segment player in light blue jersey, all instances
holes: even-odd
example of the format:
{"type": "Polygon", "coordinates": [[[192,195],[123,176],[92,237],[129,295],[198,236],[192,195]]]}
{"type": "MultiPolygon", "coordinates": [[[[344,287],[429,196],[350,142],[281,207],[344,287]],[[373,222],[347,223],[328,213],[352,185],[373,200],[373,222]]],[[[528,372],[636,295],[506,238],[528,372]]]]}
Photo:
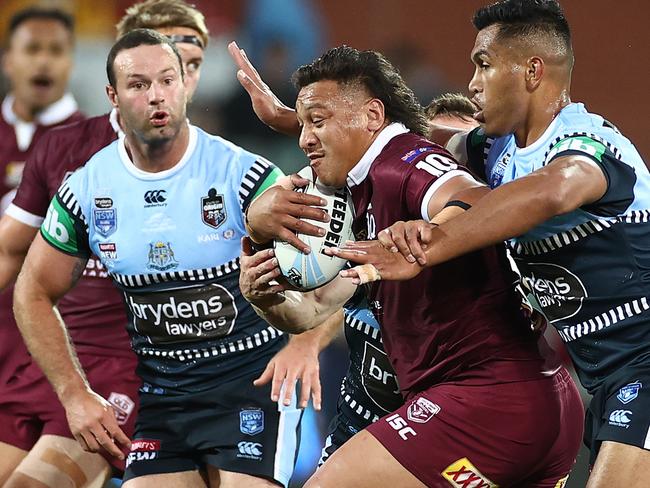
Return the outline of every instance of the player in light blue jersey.
{"type": "MultiPolygon", "coordinates": [[[[449,144],[478,173],[483,175],[489,187],[457,195],[457,200],[474,206],[458,217],[437,227],[425,222],[400,223],[378,234],[383,246],[356,245],[339,255],[363,263],[373,264],[381,279],[409,279],[421,269],[403,265],[408,261],[429,267],[502,240],[507,240],[535,305],[557,329],[564,341],[583,385],[594,395],[586,416],[585,441],[591,450],[592,470],[587,488],[647,486],[650,464],[650,174],[635,147],[611,123],[568,98],[573,61],[569,26],[556,0],[506,0],[478,10],[473,21],[479,31],[471,57],[476,69],[469,86],[477,109],[475,117],[483,127],[463,136],[454,136],[449,144]]],[[[361,278],[355,270],[347,274],[361,278]]]]}
{"type": "MultiPolygon", "coordinates": [[[[297,429],[301,414],[294,394],[289,402],[277,404],[270,399],[278,383],[259,389],[252,382],[279,367],[278,356],[288,339],[256,316],[242,296],[238,287],[240,240],[245,233],[244,212],[253,198],[278,179],[282,172],[268,161],[187,123],[185,112],[186,96],[180,55],[172,40],[151,30],[137,29],[121,38],[112,49],[107,62],[109,101],[119,110],[125,135],[99,152],[62,185],[50,208],[17,282],[16,311],[31,350],[41,352],[37,358],[60,397],[75,397],[67,414],[77,440],[90,451],[105,449],[116,455],[130,443],[125,480],[128,488],[150,486],[286,486],[292,473],[297,446],[297,429]],[[123,295],[129,316],[129,331],[139,360],[138,373],[143,380],[136,431],[131,443],[119,429],[106,402],[91,390],[67,346],[65,330],[51,306],[75,283],[91,253],[99,257],[123,295]]],[[[288,390],[293,388],[287,372],[288,390]]]]}

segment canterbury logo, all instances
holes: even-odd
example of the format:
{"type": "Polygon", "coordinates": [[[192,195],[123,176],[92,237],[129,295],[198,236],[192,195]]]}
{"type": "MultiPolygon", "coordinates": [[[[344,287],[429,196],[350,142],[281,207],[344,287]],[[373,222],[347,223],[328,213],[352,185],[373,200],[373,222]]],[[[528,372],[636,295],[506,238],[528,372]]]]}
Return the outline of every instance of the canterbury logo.
{"type": "Polygon", "coordinates": [[[615,410],[610,414],[609,419],[610,422],[615,422],[625,424],[629,423],[632,419],[627,415],[632,415],[632,412],[628,410],[615,410]]]}
{"type": "Polygon", "coordinates": [[[144,198],[145,202],[151,204],[162,203],[166,201],[166,195],[165,197],[166,191],[164,190],[151,190],[153,191],[148,191],[144,194],[144,198]]]}
{"type": "Polygon", "coordinates": [[[261,457],[262,455],[262,445],[259,443],[242,441],[238,443],[238,448],[241,454],[244,454],[252,456],[261,457]]]}

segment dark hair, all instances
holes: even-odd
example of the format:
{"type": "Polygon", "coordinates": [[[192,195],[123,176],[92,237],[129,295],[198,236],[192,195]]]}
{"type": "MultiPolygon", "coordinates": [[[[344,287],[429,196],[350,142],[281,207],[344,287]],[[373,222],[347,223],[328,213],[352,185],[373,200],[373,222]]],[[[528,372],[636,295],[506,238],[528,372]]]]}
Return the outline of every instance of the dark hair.
{"type": "Polygon", "coordinates": [[[428,119],[432,119],[439,115],[448,115],[460,118],[471,118],[476,111],[476,108],[469,98],[460,93],[445,93],[433,99],[430,104],[425,107],[425,113],[428,119]]]}
{"type": "Polygon", "coordinates": [[[7,34],[7,39],[10,39],[13,34],[20,25],[27,21],[35,19],[40,20],[51,20],[60,22],[71,34],[74,34],[74,18],[69,14],[59,9],[35,7],[31,7],[17,12],[10,18],[7,34]]]}
{"type": "Polygon", "coordinates": [[[181,77],[184,78],[183,63],[177,47],[168,37],[162,35],[156,31],[149,29],[136,29],[122,36],[112,47],[108,55],[106,66],[106,70],[109,83],[113,88],[116,88],[115,82],[114,63],[116,57],[121,51],[134,48],[143,45],[166,45],[170,47],[176,56],[179,62],[181,77]]]}
{"type": "Polygon", "coordinates": [[[570,28],[560,4],[557,0],[503,0],[476,10],[472,22],[477,29],[481,30],[494,24],[500,24],[498,38],[526,37],[532,34],[543,33],[559,36],[570,51],[571,49],[571,37],[570,28]]]}
{"type": "Polygon", "coordinates": [[[411,89],[406,85],[396,68],[380,53],[372,51],[362,51],[346,46],[342,46],[331,49],[310,64],[302,66],[293,74],[292,79],[295,86],[299,89],[321,80],[332,80],[344,85],[359,83],[366,88],[371,95],[383,103],[387,119],[393,122],[398,122],[403,124],[414,133],[426,135],[428,131],[427,121],[422,108],[411,89]]]}

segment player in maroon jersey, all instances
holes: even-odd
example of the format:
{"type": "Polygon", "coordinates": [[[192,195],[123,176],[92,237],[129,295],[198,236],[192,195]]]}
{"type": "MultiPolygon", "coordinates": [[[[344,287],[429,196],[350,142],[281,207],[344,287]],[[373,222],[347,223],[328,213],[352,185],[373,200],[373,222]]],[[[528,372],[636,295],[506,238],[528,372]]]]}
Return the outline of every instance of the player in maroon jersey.
{"type": "MultiPolygon", "coordinates": [[[[72,67],[74,39],[74,21],[70,16],[57,9],[29,8],[18,12],[8,21],[7,42],[3,63],[3,71],[11,90],[0,105],[0,216],[12,199],[20,179],[26,159],[43,135],[53,127],[75,121],[83,118],[72,95],[65,92],[72,67]]],[[[21,367],[29,363],[30,359],[20,337],[12,312],[12,288],[0,293],[0,385],[4,385],[13,380],[14,373],[21,367]]],[[[11,240],[1,240],[0,245],[0,275],[7,273],[14,275],[17,271],[10,260],[3,259],[7,247],[12,245],[11,240]]],[[[16,464],[23,454],[11,446],[0,445],[0,458],[3,463],[16,464]]],[[[6,478],[4,470],[0,469],[0,486],[6,478]]],[[[19,234],[11,238],[23,239],[23,235],[19,234]]]]}
{"type": "MultiPolygon", "coordinates": [[[[36,481],[54,487],[73,482],[78,486],[89,486],[93,483],[102,483],[111,474],[110,463],[121,471],[124,462],[115,457],[85,453],[72,437],[63,407],[39,367],[32,361],[18,369],[10,370],[14,378],[0,393],[0,451],[18,452],[16,458],[0,460],[0,479],[9,477],[8,486],[36,481]]],[[[133,430],[139,381],[135,374],[137,362],[131,350],[125,327],[126,319],[121,295],[111,283],[98,258],[91,257],[77,287],[59,301],[58,308],[64,318],[81,363],[94,390],[108,400],[107,408],[114,413],[117,424],[130,435],[133,430]]],[[[117,113],[113,112],[50,131],[41,140],[27,160],[23,180],[13,201],[0,221],[0,260],[8,266],[0,266],[0,290],[15,278],[31,242],[46,214],[49,202],[63,180],[84,163],[96,152],[116,139],[120,130],[117,113]]],[[[183,58],[188,93],[193,93],[198,81],[208,35],[202,14],[182,1],[169,0],[139,3],[129,10],[118,26],[119,35],[138,27],[154,27],[167,35],[174,36],[183,58]]],[[[24,348],[22,339],[14,325],[16,338],[9,346],[24,348]]],[[[83,411],[73,411],[72,415],[82,416],[83,411]]]]}
{"type": "MultiPolygon", "coordinates": [[[[545,346],[523,315],[503,246],[494,246],[439,267],[408,282],[380,282],[369,289],[369,300],[382,327],[383,340],[406,401],[404,406],[363,431],[338,450],[306,486],[505,486],[560,487],[571,469],[580,444],[582,408],[580,397],[567,372],[553,361],[547,363],[540,349],[545,346]]],[[[355,232],[374,239],[376,231],[398,220],[442,218],[443,213],[462,212],[462,203],[452,201],[457,192],[480,185],[444,151],[423,137],[426,127],[421,109],[392,66],[380,54],[344,47],[334,49],[293,75],[299,90],[296,110],[301,127],[300,145],[321,181],[333,187],[349,186],[356,207],[355,232]]],[[[279,272],[271,250],[242,258],[242,267],[258,288],[245,292],[267,320],[282,329],[298,332],[317,326],[351,296],[357,286],[340,277],[319,290],[303,294],[268,284],[279,272]]],[[[290,221],[282,210],[294,197],[281,188],[272,188],[256,200],[247,213],[252,237],[259,245],[278,236],[290,221]]],[[[317,217],[319,210],[310,209],[309,214],[317,217]]]]}

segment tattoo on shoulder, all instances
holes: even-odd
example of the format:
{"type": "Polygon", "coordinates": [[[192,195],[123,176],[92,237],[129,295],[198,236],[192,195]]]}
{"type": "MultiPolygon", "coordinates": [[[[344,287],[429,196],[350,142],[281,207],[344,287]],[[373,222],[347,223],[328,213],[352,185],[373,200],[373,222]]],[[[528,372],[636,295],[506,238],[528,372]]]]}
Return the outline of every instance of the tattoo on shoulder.
{"type": "Polygon", "coordinates": [[[86,264],[86,260],[78,259],[79,260],[75,260],[75,263],[71,274],[72,284],[75,284],[82,275],[84,270],[85,270],[86,264]]]}

